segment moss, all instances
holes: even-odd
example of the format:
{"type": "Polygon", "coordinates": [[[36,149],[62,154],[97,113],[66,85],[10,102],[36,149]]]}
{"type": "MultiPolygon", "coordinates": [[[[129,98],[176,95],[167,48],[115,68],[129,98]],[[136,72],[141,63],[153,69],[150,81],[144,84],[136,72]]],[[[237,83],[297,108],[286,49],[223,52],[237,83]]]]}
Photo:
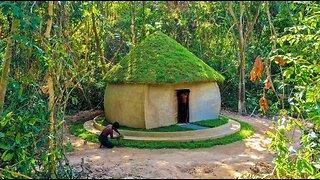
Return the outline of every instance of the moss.
{"type": "Polygon", "coordinates": [[[136,131],[153,132],[170,132],[185,131],[196,130],[194,129],[189,128],[178,126],[180,125],[170,125],[172,126],[167,126],[155,128],[150,129],[140,128],[134,128],[123,126],[120,127],[120,129],[125,130],[136,131]]]}
{"type": "Polygon", "coordinates": [[[161,32],[156,32],[150,35],[143,41],[128,53],[124,58],[109,71],[104,78],[108,83],[118,84],[127,83],[152,83],[150,84],[165,83],[192,82],[197,81],[223,81],[224,77],[197,57],[176,41],[161,32]]]}
{"type": "MultiPolygon", "coordinates": [[[[204,140],[202,141],[177,142],[154,142],[142,141],[118,140],[110,139],[111,142],[115,144],[115,146],[122,147],[127,147],[146,148],[150,149],[171,148],[188,148],[186,149],[203,148],[212,147],[216,145],[222,145],[227,144],[244,139],[254,134],[254,130],[248,123],[240,121],[236,119],[225,116],[221,116],[228,119],[232,119],[240,123],[241,127],[240,131],[230,135],[221,138],[204,140]]],[[[84,129],[83,125],[84,121],[79,123],[75,123],[71,125],[70,129],[70,133],[74,135],[92,142],[98,143],[98,135],[92,133],[84,129]]]]}
{"type": "MultiPolygon", "coordinates": [[[[173,125],[155,128],[150,129],[140,128],[136,128],[128,127],[120,125],[120,130],[140,131],[151,132],[168,132],[185,131],[196,130],[191,128],[182,127],[178,125],[173,125]]],[[[205,120],[189,123],[192,124],[203,126],[211,127],[211,128],[220,126],[224,124],[228,123],[228,118],[227,118],[220,116],[218,117],[220,118],[214,119],[205,120]]],[[[96,123],[102,125],[102,126],[106,126],[111,123],[107,122],[104,114],[100,115],[99,115],[96,119],[96,123]]]]}
{"type": "Polygon", "coordinates": [[[228,123],[229,119],[222,116],[218,116],[220,117],[217,119],[206,120],[190,123],[193,124],[203,126],[211,127],[211,128],[220,126],[224,124],[228,123]]]}

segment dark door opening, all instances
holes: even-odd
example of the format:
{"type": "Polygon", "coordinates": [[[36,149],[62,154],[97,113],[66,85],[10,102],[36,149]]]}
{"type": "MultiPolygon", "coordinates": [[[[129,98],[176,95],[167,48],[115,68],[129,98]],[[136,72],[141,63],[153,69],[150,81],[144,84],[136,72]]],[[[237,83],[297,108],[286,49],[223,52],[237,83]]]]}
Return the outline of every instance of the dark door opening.
{"type": "Polygon", "coordinates": [[[189,98],[190,90],[188,89],[180,89],[182,90],[177,90],[177,94],[178,110],[178,123],[188,123],[189,121],[189,98]]]}

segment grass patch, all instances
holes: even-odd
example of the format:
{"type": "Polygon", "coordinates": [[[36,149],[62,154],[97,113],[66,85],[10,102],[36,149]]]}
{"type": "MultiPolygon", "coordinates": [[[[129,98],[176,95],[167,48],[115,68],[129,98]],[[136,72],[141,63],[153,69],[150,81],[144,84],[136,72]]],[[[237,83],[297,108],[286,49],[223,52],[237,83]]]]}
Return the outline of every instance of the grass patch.
{"type": "Polygon", "coordinates": [[[196,122],[192,122],[191,124],[199,125],[202,126],[211,127],[211,128],[220,126],[224,124],[228,123],[229,119],[225,117],[221,116],[218,117],[220,118],[215,119],[211,120],[213,119],[208,120],[204,120],[196,122]]]}
{"type": "Polygon", "coordinates": [[[83,121],[79,121],[79,122],[72,123],[69,128],[70,133],[78,137],[86,140],[89,141],[96,143],[99,143],[98,139],[98,135],[92,133],[86,130],[83,125],[84,123],[83,121]]]}
{"type": "MultiPolygon", "coordinates": [[[[140,131],[149,132],[171,132],[184,131],[197,130],[195,129],[184,127],[182,127],[178,125],[174,125],[161,127],[149,129],[141,128],[135,128],[123,126],[120,125],[120,130],[140,131]]],[[[196,122],[189,123],[192,124],[203,126],[210,127],[212,127],[211,128],[220,126],[229,122],[228,118],[227,118],[220,116],[216,119],[205,120],[196,122]]],[[[104,114],[100,115],[99,115],[96,119],[96,123],[102,125],[102,126],[106,126],[111,123],[107,122],[104,114]]]]}
{"type": "MultiPolygon", "coordinates": [[[[240,131],[230,135],[221,138],[204,140],[202,141],[177,142],[158,142],[138,141],[126,140],[122,139],[118,141],[114,139],[109,139],[115,146],[122,147],[148,148],[149,149],[172,148],[185,148],[189,149],[200,148],[212,147],[216,145],[222,145],[227,144],[241,140],[250,136],[254,134],[254,129],[248,123],[232,118],[225,116],[220,116],[226,119],[232,119],[240,123],[241,127],[240,131]]],[[[98,135],[92,133],[86,130],[83,126],[84,122],[76,122],[70,126],[70,133],[91,142],[99,143],[98,139],[98,135]]]]}
{"type": "Polygon", "coordinates": [[[196,130],[191,128],[182,127],[178,125],[172,125],[170,126],[161,127],[148,129],[142,128],[133,128],[124,126],[120,126],[120,128],[118,129],[125,130],[136,131],[153,132],[172,132],[181,131],[185,131],[196,130]]]}
{"type": "MultiPolygon", "coordinates": [[[[170,132],[183,131],[196,130],[194,129],[183,127],[178,126],[180,125],[174,125],[162,127],[149,129],[141,128],[134,128],[120,125],[120,130],[140,131],[149,132],[170,132]]],[[[111,123],[105,120],[105,115],[103,114],[96,118],[96,123],[102,125],[102,126],[106,126],[111,123]]]]}
{"type": "Polygon", "coordinates": [[[105,116],[106,115],[102,114],[98,116],[98,118],[97,116],[95,120],[97,124],[99,124],[103,126],[106,126],[110,123],[106,121],[105,116]]]}

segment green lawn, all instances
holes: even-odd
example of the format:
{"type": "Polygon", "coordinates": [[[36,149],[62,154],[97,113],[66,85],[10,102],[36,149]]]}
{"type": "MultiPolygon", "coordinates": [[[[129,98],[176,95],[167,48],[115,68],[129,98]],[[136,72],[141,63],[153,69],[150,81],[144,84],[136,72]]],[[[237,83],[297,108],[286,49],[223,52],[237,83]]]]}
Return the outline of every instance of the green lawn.
{"type": "MultiPolygon", "coordinates": [[[[195,130],[190,128],[181,127],[178,125],[174,125],[162,127],[149,129],[141,128],[133,128],[120,125],[120,130],[140,131],[151,132],[169,132],[184,131],[195,130]]],[[[109,124],[110,123],[105,120],[105,115],[100,115],[100,116],[96,118],[96,122],[101,125],[105,126],[109,124]]]]}
{"type": "MultiPolygon", "coordinates": [[[[124,140],[122,139],[118,141],[114,139],[110,139],[111,142],[115,144],[115,146],[120,147],[125,147],[146,148],[150,149],[171,148],[186,148],[190,149],[199,148],[211,147],[217,145],[221,145],[230,143],[241,140],[250,136],[254,134],[254,130],[248,123],[244,122],[225,116],[219,116],[225,119],[232,119],[240,123],[241,127],[240,131],[222,138],[204,140],[202,141],[177,142],[158,142],[138,141],[124,140]]],[[[99,143],[98,139],[98,135],[92,133],[86,130],[83,126],[84,122],[74,122],[70,127],[70,133],[81,138],[92,142],[99,143]]]]}
{"type": "MultiPolygon", "coordinates": [[[[178,125],[174,125],[161,127],[149,129],[141,128],[135,128],[123,126],[120,125],[120,130],[140,131],[151,132],[168,132],[185,131],[196,130],[191,128],[182,127],[178,125]]],[[[220,126],[224,124],[228,123],[228,118],[227,118],[220,116],[218,117],[220,118],[214,119],[206,120],[195,122],[190,123],[190,124],[201,125],[201,126],[214,127],[220,126]]],[[[105,126],[109,124],[110,123],[105,120],[105,115],[103,114],[96,118],[96,122],[101,125],[105,126]]]]}
{"type": "Polygon", "coordinates": [[[229,119],[225,117],[221,116],[220,115],[218,119],[208,120],[204,120],[190,123],[193,124],[203,126],[211,127],[211,128],[220,126],[224,124],[228,123],[229,119]]]}

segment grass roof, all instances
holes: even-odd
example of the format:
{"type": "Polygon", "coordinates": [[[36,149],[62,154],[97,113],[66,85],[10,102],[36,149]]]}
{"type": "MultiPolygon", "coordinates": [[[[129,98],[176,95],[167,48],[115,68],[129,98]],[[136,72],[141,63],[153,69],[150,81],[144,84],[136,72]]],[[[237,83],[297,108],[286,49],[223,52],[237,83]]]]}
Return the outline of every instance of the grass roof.
{"type": "Polygon", "coordinates": [[[149,36],[134,48],[109,71],[104,78],[106,82],[114,84],[131,83],[151,83],[149,84],[166,83],[191,82],[198,81],[223,81],[224,77],[193,54],[180,44],[173,39],[161,32],[157,31],[149,36]]]}

